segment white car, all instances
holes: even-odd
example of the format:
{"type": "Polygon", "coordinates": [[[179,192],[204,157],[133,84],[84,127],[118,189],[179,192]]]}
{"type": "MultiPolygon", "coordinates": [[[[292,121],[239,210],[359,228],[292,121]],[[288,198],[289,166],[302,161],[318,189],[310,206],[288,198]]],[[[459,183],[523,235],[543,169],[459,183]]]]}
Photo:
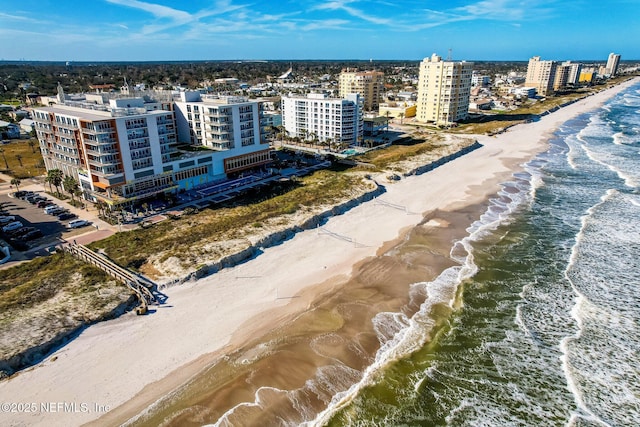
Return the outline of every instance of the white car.
{"type": "Polygon", "coordinates": [[[88,225],[89,223],[88,221],[81,219],[75,219],[77,220],[73,220],[68,223],[67,227],[71,229],[78,228],[88,225]]]}
{"type": "Polygon", "coordinates": [[[3,232],[7,232],[21,228],[24,225],[19,221],[14,221],[4,226],[2,229],[3,232]]]}
{"type": "Polygon", "coordinates": [[[56,211],[54,210],[59,209],[61,208],[57,205],[53,205],[45,207],[44,208],[44,213],[50,215],[52,211],[56,211]]]}

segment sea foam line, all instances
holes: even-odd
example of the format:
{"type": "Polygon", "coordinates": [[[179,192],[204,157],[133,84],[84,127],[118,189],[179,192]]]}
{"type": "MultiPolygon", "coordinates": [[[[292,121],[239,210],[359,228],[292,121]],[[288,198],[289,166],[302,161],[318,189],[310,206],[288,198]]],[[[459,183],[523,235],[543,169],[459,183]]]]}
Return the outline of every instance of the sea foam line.
{"type": "MultiPolygon", "coordinates": [[[[510,203],[498,202],[507,209],[496,212],[490,208],[495,205],[492,200],[484,214],[467,229],[468,236],[455,243],[451,249],[450,256],[462,264],[445,270],[433,281],[415,284],[423,287],[428,295],[418,311],[410,319],[403,315],[401,320],[408,325],[401,329],[389,340],[382,344],[375,357],[375,362],[366,368],[360,381],[345,391],[335,395],[326,409],[317,415],[315,419],[302,425],[306,427],[325,425],[337,412],[349,405],[363,388],[376,382],[379,375],[388,365],[407,356],[423,347],[429,338],[436,323],[429,315],[433,306],[440,303],[446,303],[449,307],[453,306],[458,287],[464,281],[474,276],[479,269],[474,261],[473,242],[480,239],[510,218],[513,212],[527,200],[532,202],[537,188],[543,184],[540,174],[527,164],[525,168],[528,172],[516,174],[519,182],[527,181],[528,189],[511,181],[502,185],[510,185],[520,189],[519,193],[508,193],[501,190],[495,199],[499,200],[506,195],[510,203]]],[[[383,313],[384,318],[393,318],[393,313],[383,313]]]]}
{"type": "Polygon", "coordinates": [[[575,238],[575,243],[572,248],[568,264],[564,272],[565,279],[570,283],[571,287],[576,295],[575,303],[571,311],[571,317],[575,320],[577,327],[576,334],[567,336],[561,340],[559,348],[562,354],[560,357],[562,367],[567,383],[568,388],[574,396],[577,405],[582,414],[574,412],[571,417],[574,423],[576,419],[586,414],[589,419],[607,425],[604,421],[599,419],[588,407],[584,400],[582,393],[577,382],[572,373],[569,358],[569,347],[572,342],[578,340],[582,335],[583,328],[582,307],[589,303],[588,299],[584,294],[579,291],[569,273],[576,264],[579,253],[579,248],[584,238],[585,232],[591,218],[599,207],[614,197],[619,191],[610,188],[600,199],[598,203],[588,209],[581,219],[581,227],[575,238]]]}
{"type": "Polygon", "coordinates": [[[626,186],[632,188],[638,188],[638,183],[635,178],[630,175],[621,169],[615,166],[597,158],[596,154],[585,145],[581,146],[585,152],[590,159],[597,163],[606,167],[610,170],[617,174],[619,178],[623,180],[626,186]]]}

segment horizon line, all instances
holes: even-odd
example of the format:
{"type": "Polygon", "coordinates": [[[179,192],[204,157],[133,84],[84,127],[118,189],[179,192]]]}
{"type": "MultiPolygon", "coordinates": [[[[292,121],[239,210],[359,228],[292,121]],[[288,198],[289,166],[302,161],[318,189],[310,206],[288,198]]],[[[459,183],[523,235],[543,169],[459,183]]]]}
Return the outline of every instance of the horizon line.
{"type": "MultiPolygon", "coordinates": [[[[234,62],[238,63],[247,62],[261,63],[276,62],[308,62],[312,61],[323,62],[344,62],[348,61],[361,62],[390,62],[413,61],[419,62],[428,57],[417,59],[404,58],[400,59],[371,59],[354,58],[344,59],[323,59],[319,58],[293,59],[190,59],[175,59],[153,60],[70,60],[12,59],[0,59],[0,63],[59,63],[63,64],[70,63],[76,63],[80,64],[91,63],[162,63],[215,62],[234,62]]],[[[451,61],[478,62],[528,62],[530,59],[451,59],[451,61]]],[[[606,58],[601,59],[571,59],[568,61],[585,62],[607,62],[606,58]]],[[[640,62],[640,59],[621,59],[620,62],[640,62]]],[[[554,59],[547,59],[554,61],[561,61],[554,59]]]]}

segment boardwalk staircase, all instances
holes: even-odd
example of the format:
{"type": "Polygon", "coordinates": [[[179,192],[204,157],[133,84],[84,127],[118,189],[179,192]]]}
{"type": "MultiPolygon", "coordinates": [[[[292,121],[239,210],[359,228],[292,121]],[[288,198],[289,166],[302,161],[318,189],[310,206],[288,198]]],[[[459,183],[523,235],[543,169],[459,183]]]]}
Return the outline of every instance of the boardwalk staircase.
{"type": "Polygon", "coordinates": [[[137,298],[139,303],[136,309],[136,314],[141,315],[147,313],[149,304],[158,302],[150,289],[152,285],[141,278],[132,272],[118,265],[106,257],[95,252],[83,245],[74,242],[64,246],[64,250],[70,253],[81,260],[89,263],[101,269],[111,276],[120,281],[130,288],[137,298]]]}

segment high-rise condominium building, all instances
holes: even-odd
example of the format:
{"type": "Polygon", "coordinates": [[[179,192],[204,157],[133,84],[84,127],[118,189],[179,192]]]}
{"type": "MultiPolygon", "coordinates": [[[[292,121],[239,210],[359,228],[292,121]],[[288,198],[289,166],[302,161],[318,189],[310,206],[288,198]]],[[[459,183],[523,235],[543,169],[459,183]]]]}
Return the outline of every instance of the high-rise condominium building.
{"type": "Polygon", "coordinates": [[[577,85],[579,82],[582,69],[583,65],[579,63],[574,63],[570,61],[565,61],[560,65],[568,68],[568,77],[567,84],[572,85],[577,85]]]}
{"type": "Polygon", "coordinates": [[[552,93],[556,78],[557,62],[548,60],[544,61],[541,61],[539,56],[535,56],[530,59],[528,65],[525,86],[530,87],[534,87],[540,95],[545,96],[552,93]]]}
{"type": "Polygon", "coordinates": [[[578,83],[581,69],[583,64],[573,63],[569,61],[566,61],[562,63],[557,65],[553,88],[555,90],[559,90],[566,87],[575,85],[578,83]]]}
{"type": "Polygon", "coordinates": [[[447,125],[468,117],[469,102],[471,87],[473,67],[473,63],[464,61],[460,62],[444,61],[434,53],[431,58],[425,58],[420,65],[418,89],[417,110],[416,119],[421,122],[430,122],[438,124],[447,125]]]}
{"type": "Polygon", "coordinates": [[[262,165],[270,161],[269,146],[266,137],[266,126],[261,103],[238,97],[210,95],[202,95],[198,92],[182,92],[180,101],[174,102],[176,114],[178,137],[179,141],[188,141],[193,145],[206,147],[219,154],[221,161],[218,166],[222,168],[214,171],[220,174],[227,174],[262,165]]]}
{"type": "Polygon", "coordinates": [[[617,73],[620,60],[621,56],[620,54],[610,53],[608,57],[607,63],[605,69],[605,75],[612,77],[616,75],[617,73]]]}
{"type": "Polygon", "coordinates": [[[329,98],[327,94],[309,94],[305,97],[299,96],[292,96],[282,97],[282,111],[283,125],[289,136],[298,137],[309,140],[317,139],[319,142],[330,141],[334,143],[357,144],[363,136],[363,97],[357,94],[348,94],[344,99],[336,98],[329,98]]]}
{"type": "Polygon", "coordinates": [[[37,134],[47,170],[60,169],[63,174],[77,179],[85,198],[96,201],[100,200],[110,205],[125,205],[159,193],[191,188],[222,179],[229,173],[266,163],[269,156],[267,142],[261,139],[260,108],[258,102],[218,104],[218,108],[210,107],[204,102],[176,103],[177,109],[182,112],[182,107],[199,105],[200,118],[189,121],[187,114],[178,114],[178,119],[168,104],[146,102],[142,98],[110,99],[104,104],[83,101],[73,102],[62,100],[61,104],[34,109],[34,119],[37,134]],[[230,127],[225,133],[215,134],[226,142],[198,150],[184,149],[177,143],[200,145],[197,130],[207,131],[202,135],[202,146],[211,139],[209,130],[215,127],[214,120],[221,120],[230,127]],[[190,131],[180,132],[185,129],[194,129],[193,135],[190,131]],[[250,126],[254,133],[246,133],[250,126]],[[183,139],[179,133],[186,135],[183,139]]]}
{"type": "Polygon", "coordinates": [[[382,93],[384,86],[384,73],[376,71],[351,71],[348,69],[342,71],[339,77],[339,94],[340,98],[345,98],[348,94],[355,93],[359,94],[364,97],[364,108],[368,111],[377,110],[381,101],[382,93]]]}

